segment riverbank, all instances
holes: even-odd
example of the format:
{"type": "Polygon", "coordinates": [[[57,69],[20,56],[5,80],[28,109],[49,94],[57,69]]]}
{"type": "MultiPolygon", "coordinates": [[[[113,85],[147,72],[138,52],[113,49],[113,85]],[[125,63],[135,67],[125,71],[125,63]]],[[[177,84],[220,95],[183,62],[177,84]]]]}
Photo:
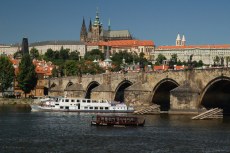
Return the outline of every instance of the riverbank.
{"type": "Polygon", "coordinates": [[[24,105],[28,105],[36,103],[34,100],[35,99],[23,98],[18,99],[12,98],[0,98],[0,105],[17,105],[15,104],[24,105]]]}

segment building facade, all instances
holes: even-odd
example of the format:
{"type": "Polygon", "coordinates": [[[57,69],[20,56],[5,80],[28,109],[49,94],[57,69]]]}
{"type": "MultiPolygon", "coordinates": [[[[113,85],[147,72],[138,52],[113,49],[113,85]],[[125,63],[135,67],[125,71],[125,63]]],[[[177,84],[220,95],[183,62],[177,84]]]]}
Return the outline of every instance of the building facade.
{"type": "Polygon", "coordinates": [[[230,44],[226,44],[220,45],[222,44],[210,45],[186,45],[186,44],[185,36],[184,35],[181,40],[179,33],[176,39],[176,43],[175,46],[157,46],[153,52],[152,53],[155,58],[156,59],[160,53],[161,54],[163,55],[169,60],[173,54],[177,54],[178,60],[187,62],[191,56],[193,61],[197,61],[202,60],[204,64],[209,65],[214,65],[215,59],[218,55],[219,59],[223,59],[223,64],[226,65],[229,63],[226,59],[230,57],[230,44]]]}
{"type": "Polygon", "coordinates": [[[49,49],[55,50],[53,51],[59,50],[63,47],[65,49],[69,49],[71,53],[73,51],[77,51],[79,52],[81,57],[83,57],[84,56],[86,51],[86,47],[85,43],[78,41],[41,41],[43,42],[39,42],[31,43],[29,49],[30,51],[33,47],[37,49],[38,49],[39,53],[39,54],[43,54],[49,49]]]}

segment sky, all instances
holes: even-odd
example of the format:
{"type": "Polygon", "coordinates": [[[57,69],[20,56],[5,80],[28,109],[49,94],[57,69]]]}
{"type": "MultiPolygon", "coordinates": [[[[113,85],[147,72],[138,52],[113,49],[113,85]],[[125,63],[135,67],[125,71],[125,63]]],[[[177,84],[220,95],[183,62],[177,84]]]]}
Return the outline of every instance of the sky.
{"type": "Polygon", "coordinates": [[[97,8],[99,9],[99,16],[104,28],[107,29],[108,25],[108,20],[110,19],[112,30],[129,30],[136,39],[145,40],[153,40],[156,46],[163,45],[175,45],[175,40],[178,33],[185,36],[187,45],[204,44],[230,44],[230,0],[1,0],[0,5],[0,44],[8,44],[21,43],[23,37],[28,37],[29,43],[41,41],[58,40],[80,40],[80,31],[83,18],[84,16],[87,28],[90,20],[94,21],[97,8]]]}

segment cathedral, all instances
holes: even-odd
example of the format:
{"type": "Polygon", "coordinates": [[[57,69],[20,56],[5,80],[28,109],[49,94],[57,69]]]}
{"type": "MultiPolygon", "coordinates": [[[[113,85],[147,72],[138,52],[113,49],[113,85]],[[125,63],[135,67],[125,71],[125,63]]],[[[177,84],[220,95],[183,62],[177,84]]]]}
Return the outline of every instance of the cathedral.
{"type": "Polygon", "coordinates": [[[120,40],[132,40],[132,37],[129,31],[127,30],[111,30],[110,21],[109,21],[108,25],[108,29],[103,29],[102,23],[100,21],[99,14],[98,10],[97,10],[95,19],[92,25],[91,18],[90,20],[88,30],[87,30],[84,17],[83,20],[82,25],[80,33],[80,41],[83,42],[96,42],[103,41],[120,40]]]}

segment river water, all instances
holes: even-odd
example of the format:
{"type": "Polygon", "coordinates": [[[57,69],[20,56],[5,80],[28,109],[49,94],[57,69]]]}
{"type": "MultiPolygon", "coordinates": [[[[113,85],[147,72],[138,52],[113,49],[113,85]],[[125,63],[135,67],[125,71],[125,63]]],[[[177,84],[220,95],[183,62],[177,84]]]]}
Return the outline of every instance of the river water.
{"type": "Polygon", "coordinates": [[[97,114],[85,113],[48,112],[12,111],[7,110],[5,111],[0,111],[0,152],[3,153],[72,153],[113,153],[117,152],[124,153],[128,152],[133,153],[230,153],[230,119],[228,118],[211,120],[190,120],[191,116],[175,115],[149,115],[143,116],[146,120],[146,125],[143,127],[99,127],[91,126],[90,123],[92,116],[97,114]]]}

